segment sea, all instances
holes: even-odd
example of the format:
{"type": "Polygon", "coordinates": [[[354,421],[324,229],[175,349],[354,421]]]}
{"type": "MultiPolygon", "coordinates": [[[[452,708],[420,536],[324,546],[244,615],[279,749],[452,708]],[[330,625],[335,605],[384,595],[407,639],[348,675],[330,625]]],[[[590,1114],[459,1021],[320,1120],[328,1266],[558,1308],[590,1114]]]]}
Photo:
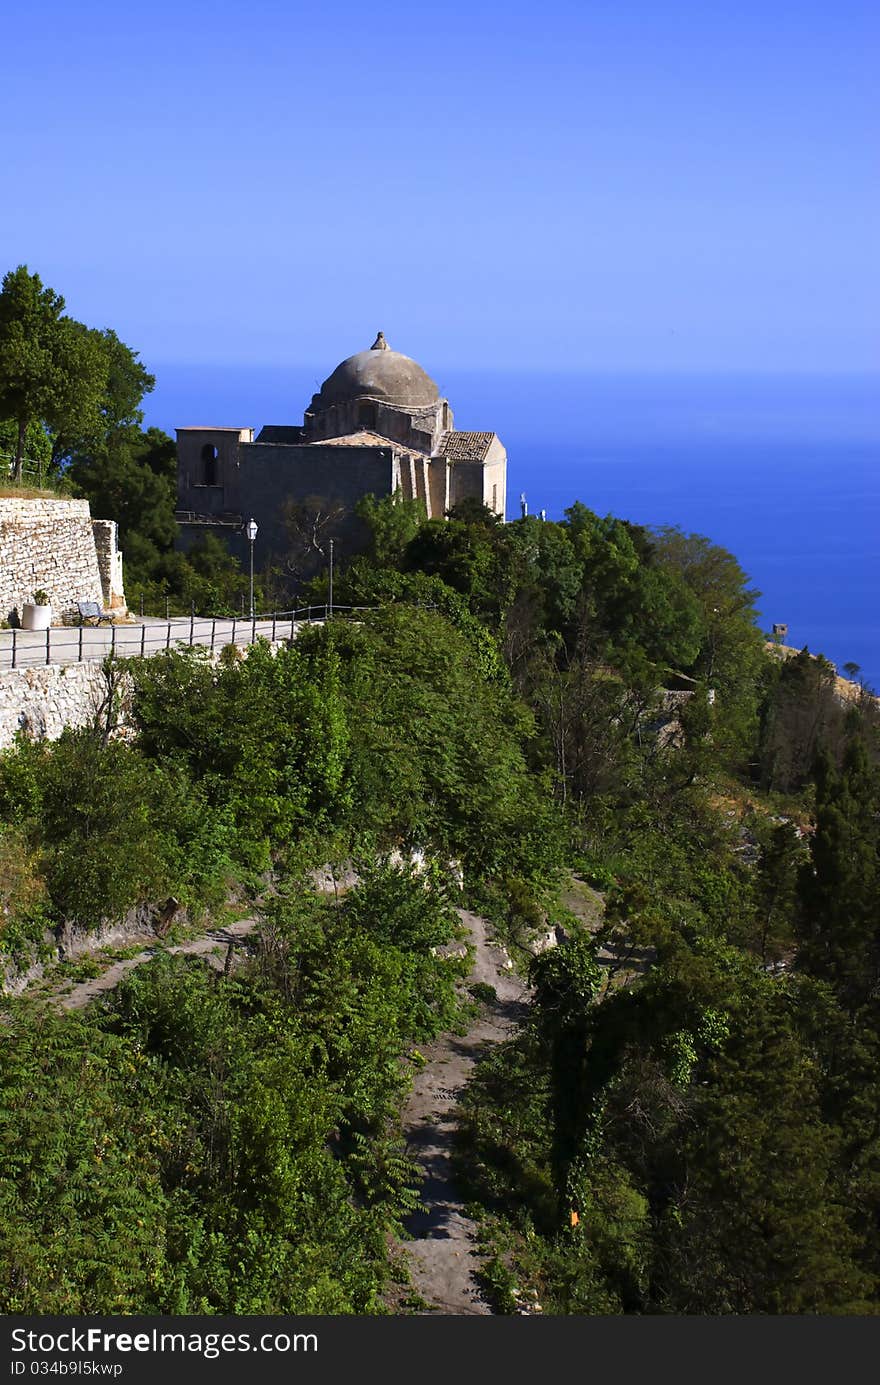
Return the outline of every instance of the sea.
{"type": "MultiPolygon", "coordinates": [[[[576,499],[601,515],[609,513],[648,526],[670,526],[705,535],[735,555],[757,592],[761,628],[786,623],[788,644],[822,653],[840,668],[849,661],[859,666],[858,677],[878,691],[880,683],[880,375],[685,375],[472,371],[451,369],[434,372],[442,393],[450,400],[458,429],[497,431],[508,450],[508,520],[518,517],[523,506],[557,520],[576,499]]],[[[158,384],[146,402],[146,422],[170,432],[183,425],[252,425],[298,423],[323,374],[303,367],[150,363],[158,384]]]]}

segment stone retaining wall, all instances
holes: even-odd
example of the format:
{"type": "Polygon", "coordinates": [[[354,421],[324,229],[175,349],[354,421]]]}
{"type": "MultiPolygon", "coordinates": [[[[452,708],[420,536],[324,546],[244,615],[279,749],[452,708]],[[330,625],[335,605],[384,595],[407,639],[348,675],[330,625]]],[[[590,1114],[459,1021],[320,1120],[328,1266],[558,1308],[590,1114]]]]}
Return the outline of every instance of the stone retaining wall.
{"type": "Polygon", "coordinates": [[[93,662],[67,665],[48,665],[13,670],[0,674],[0,751],[11,746],[18,731],[24,731],[34,739],[56,739],[66,726],[79,727],[92,724],[107,695],[107,683],[101,664],[93,662]]]}
{"type": "Polygon", "coordinates": [[[0,621],[20,618],[22,604],[33,601],[35,591],[42,589],[48,593],[53,610],[53,620],[76,616],[78,601],[95,601],[103,607],[104,596],[88,500],[81,499],[34,499],[0,498],[0,621]]]}
{"type": "MultiPolygon", "coordinates": [[[[56,740],[67,726],[74,728],[93,725],[97,716],[106,705],[108,696],[108,682],[102,661],[30,666],[0,673],[0,751],[11,747],[17,732],[22,731],[35,740],[56,740]]],[[[131,683],[128,673],[118,670],[116,677],[114,725],[118,728],[115,734],[129,737],[132,733],[129,711],[131,683]]],[[[287,641],[269,642],[269,649],[275,654],[287,641]]],[[[209,658],[216,664],[222,656],[220,648],[209,658]]],[[[239,651],[246,658],[249,646],[239,651]]]]}

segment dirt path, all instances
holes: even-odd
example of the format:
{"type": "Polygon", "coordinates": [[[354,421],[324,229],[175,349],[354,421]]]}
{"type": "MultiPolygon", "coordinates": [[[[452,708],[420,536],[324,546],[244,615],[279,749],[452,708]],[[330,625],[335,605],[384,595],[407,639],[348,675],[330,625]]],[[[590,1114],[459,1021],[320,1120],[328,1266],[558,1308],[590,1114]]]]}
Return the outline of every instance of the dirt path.
{"type": "Polygon", "coordinates": [[[162,952],[190,955],[209,955],[216,952],[218,965],[222,965],[228,948],[253,931],[259,921],[254,918],[247,918],[223,927],[210,930],[200,937],[169,947],[158,945],[148,947],[130,958],[114,962],[97,977],[76,984],[69,990],[51,997],[49,1003],[65,1010],[81,1009],[98,996],[115,988],[129,971],[152,960],[162,952]]]}
{"type": "MultiPolygon", "coordinates": [[[[417,1076],[402,1118],[407,1147],[425,1172],[421,1193],[423,1206],[408,1222],[409,1239],[403,1242],[414,1290],[432,1311],[458,1315],[490,1315],[492,1310],[474,1278],[483,1259],[476,1250],[476,1224],[464,1214],[461,1195],[452,1178],[452,1154],[455,1126],[454,1107],[477,1061],[487,1048],[509,1037],[524,1014],[528,987],[511,971],[505,951],[489,942],[486,921],[472,912],[458,910],[476,951],[471,980],[494,986],[498,1001],[485,1007],[486,1013],[472,1025],[466,1036],[446,1035],[424,1049],[426,1064],[417,1076]]],[[[129,972],[164,952],[208,956],[217,967],[222,966],[228,948],[253,931],[259,921],[249,917],[175,946],[150,945],[131,957],[112,963],[98,976],[48,998],[48,1003],[64,1010],[77,1010],[116,987],[129,972]]]]}
{"type": "Polygon", "coordinates": [[[464,1214],[462,1199],[452,1176],[452,1153],[455,1128],[454,1107],[476,1063],[487,1048],[509,1037],[524,1014],[527,986],[505,966],[506,955],[488,941],[486,921],[473,913],[458,910],[476,950],[471,982],[483,982],[495,987],[499,1003],[488,1006],[488,1013],[474,1024],[465,1037],[447,1034],[423,1050],[427,1063],[415,1079],[414,1087],[402,1117],[408,1150],[423,1168],[425,1177],[421,1192],[423,1207],[410,1218],[407,1229],[411,1238],[403,1242],[415,1291],[432,1310],[455,1315],[489,1315],[492,1311],[474,1278],[482,1259],[476,1249],[475,1223],[464,1214]]]}

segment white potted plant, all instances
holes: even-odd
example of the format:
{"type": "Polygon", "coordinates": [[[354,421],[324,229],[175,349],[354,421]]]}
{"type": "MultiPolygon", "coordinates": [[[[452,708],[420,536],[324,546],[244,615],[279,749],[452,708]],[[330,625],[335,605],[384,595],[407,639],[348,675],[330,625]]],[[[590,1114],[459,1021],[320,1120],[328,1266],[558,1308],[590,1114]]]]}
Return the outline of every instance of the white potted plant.
{"type": "Polygon", "coordinates": [[[22,614],[21,623],[23,629],[32,630],[42,630],[48,628],[51,623],[51,611],[50,596],[42,589],[34,591],[33,602],[23,602],[22,607],[22,614]]]}

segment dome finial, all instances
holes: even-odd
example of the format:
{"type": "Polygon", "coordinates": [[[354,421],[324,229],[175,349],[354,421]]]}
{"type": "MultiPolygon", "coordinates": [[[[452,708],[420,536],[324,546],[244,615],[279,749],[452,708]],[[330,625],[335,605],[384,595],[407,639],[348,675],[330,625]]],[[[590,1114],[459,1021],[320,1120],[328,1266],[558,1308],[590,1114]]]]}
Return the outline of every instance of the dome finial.
{"type": "Polygon", "coordinates": [[[389,348],[383,332],[379,331],[375,341],[370,349],[373,350],[388,350],[389,348]]]}

